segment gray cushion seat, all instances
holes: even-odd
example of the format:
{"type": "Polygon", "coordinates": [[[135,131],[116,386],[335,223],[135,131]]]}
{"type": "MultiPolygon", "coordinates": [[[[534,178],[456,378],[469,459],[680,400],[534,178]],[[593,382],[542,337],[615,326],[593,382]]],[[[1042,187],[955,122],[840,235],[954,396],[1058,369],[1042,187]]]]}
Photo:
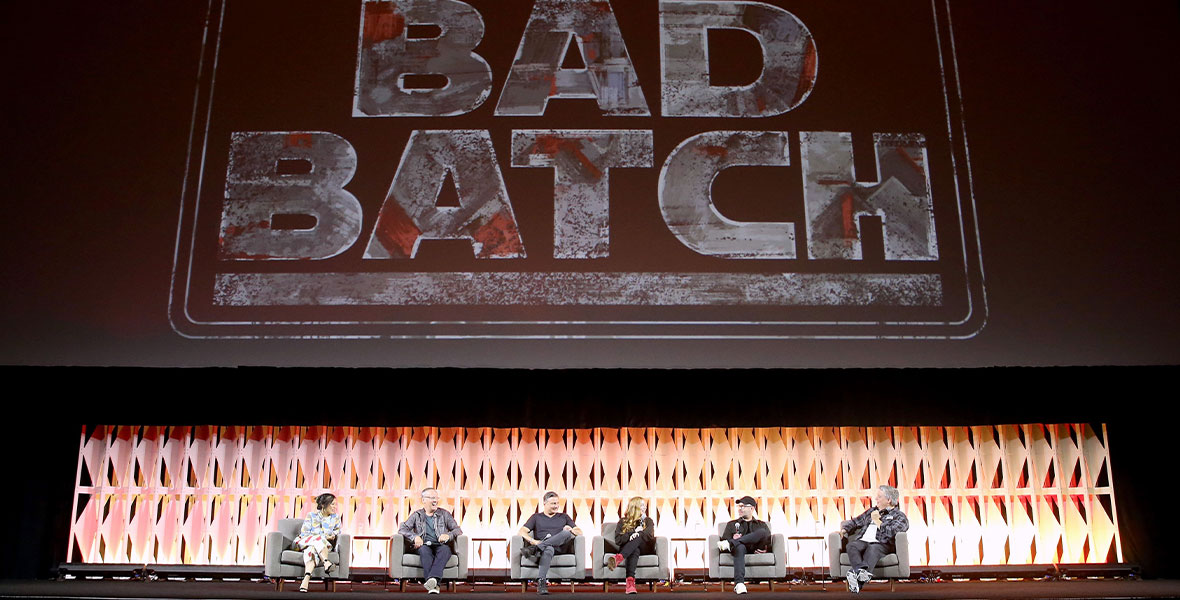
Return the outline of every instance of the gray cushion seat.
{"type": "MultiPolygon", "coordinates": [[[[747,553],[745,557],[745,564],[747,568],[753,566],[769,566],[773,567],[776,563],[775,557],[771,551],[764,553],[747,553]]],[[[732,567],[734,563],[732,554],[727,552],[719,554],[719,565],[726,566],[732,567]]]]}
{"type": "MultiPolygon", "coordinates": [[[[403,553],[401,561],[401,565],[407,567],[415,567],[420,569],[422,565],[420,554],[403,553]]],[[[459,563],[459,558],[456,554],[452,553],[449,557],[444,567],[445,568],[457,567],[459,563]]]]}
{"type": "MultiPolygon", "coordinates": [[[[303,551],[289,550],[284,550],[281,555],[281,563],[285,565],[296,565],[300,567],[305,567],[304,556],[303,551]]],[[[339,552],[333,551],[328,552],[328,560],[334,564],[339,564],[339,552]]]]}
{"type": "MultiPolygon", "coordinates": [[[[657,555],[645,554],[641,554],[637,562],[637,568],[648,567],[655,567],[659,565],[659,558],[657,555]]],[[[614,553],[609,553],[603,557],[603,565],[607,565],[609,558],[614,553]]]]}
{"type": "MultiPolygon", "coordinates": [[[[572,567],[577,565],[577,561],[574,554],[555,554],[550,561],[550,567],[572,567]]],[[[538,567],[540,562],[522,555],[521,560],[521,565],[528,567],[538,567]]]]}

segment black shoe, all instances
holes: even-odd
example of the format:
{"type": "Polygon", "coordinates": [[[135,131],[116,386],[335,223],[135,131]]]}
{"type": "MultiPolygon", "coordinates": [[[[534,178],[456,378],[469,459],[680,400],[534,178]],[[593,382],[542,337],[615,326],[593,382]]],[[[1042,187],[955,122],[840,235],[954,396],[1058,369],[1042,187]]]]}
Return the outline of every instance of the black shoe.
{"type": "Polygon", "coordinates": [[[541,549],[535,545],[527,545],[522,548],[522,556],[534,562],[538,562],[541,554],[541,549]]]}
{"type": "Polygon", "coordinates": [[[547,587],[547,580],[543,579],[537,580],[537,595],[548,595],[549,593],[547,587]]]}

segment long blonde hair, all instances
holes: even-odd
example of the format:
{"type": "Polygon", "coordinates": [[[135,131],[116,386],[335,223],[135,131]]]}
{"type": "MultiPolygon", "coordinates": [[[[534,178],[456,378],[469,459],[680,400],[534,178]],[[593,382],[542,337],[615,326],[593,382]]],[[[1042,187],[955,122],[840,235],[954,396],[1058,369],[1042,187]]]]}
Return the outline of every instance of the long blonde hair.
{"type": "Polygon", "coordinates": [[[641,506],[644,501],[642,497],[634,497],[629,500],[622,521],[622,531],[628,531],[634,529],[643,520],[644,516],[641,506]]]}

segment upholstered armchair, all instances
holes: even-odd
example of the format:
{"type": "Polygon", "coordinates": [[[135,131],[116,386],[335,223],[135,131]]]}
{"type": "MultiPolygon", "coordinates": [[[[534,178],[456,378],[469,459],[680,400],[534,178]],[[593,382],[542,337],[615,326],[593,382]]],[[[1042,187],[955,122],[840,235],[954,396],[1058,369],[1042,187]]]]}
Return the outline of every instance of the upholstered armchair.
{"type": "MultiPolygon", "coordinates": [[[[278,530],[267,533],[264,548],[264,575],[276,582],[276,590],[281,591],[284,579],[293,579],[302,578],[305,573],[304,557],[302,552],[292,548],[293,541],[299,535],[304,519],[280,519],[277,526],[278,530]]],[[[328,558],[335,566],[331,575],[331,590],[335,590],[335,579],[347,579],[349,575],[351,552],[351,535],[342,534],[337,537],[335,548],[329,552],[328,558]]],[[[313,578],[327,578],[323,567],[317,566],[312,574],[313,578]]]]}
{"type": "MultiPolygon", "coordinates": [[[[584,535],[574,537],[574,548],[572,554],[556,554],[551,561],[547,579],[551,582],[558,580],[585,580],[586,539],[584,535]]],[[[510,577],[515,580],[523,580],[536,579],[538,574],[538,562],[523,556],[522,551],[525,542],[522,536],[515,535],[510,538],[509,551],[510,577]]]]}
{"type": "MultiPolygon", "coordinates": [[[[786,547],[784,534],[771,534],[771,547],[766,553],[748,553],[745,558],[745,572],[747,581],[769,580],[773,589],[773,580],[786,578],[786,547]]],[[[734,574],[732,553],[722,552],[716,547],[728,522],[718,523],[717,533],[709,536],[706,545],[708,556],[708,571],[710,579],[723,580],[732,580],[734,574]]]]}
{"type": "MultiPolygon", "coordinates": [[[[406,579],[423,578],[425,574],[422,568],[420,556],[413,550],[408,547],[404,537],[395,533],[391,540],[391,544],[388,569],[387,573],[390,578],[399,580],[400,584],[399,589],[404,590],[406,579]]],[[[470,538],[466,535],[459,535],[454,540],[452,547],[453,552],[446,562],[442,576],[443,582],[448,584],[453,592],[453,585],[456,580],[461,581],[467,579],[470,549],[470,538]]]]}
{"type": "MultiPolygon", "coordinates": [[[[594,579],[603,581],[622,580],[626,577],[626,566],[621,563],[613,570],[607,567],[606,561],[609,556],[617,553],[619,549],[614,542],[614,533],[617,522],[605,522],[602,526],[601,535],[595,536],[592,541],[592,570],[594,579]]],[[[640,554],[636,573],[636,580],[663,581],[670,579],[669,538],[661,536],[655,536],[655,554],[640,554]]]]}
{"type": "MultiPolygon", "coordinates": [[[[872,571],[874,578],[889,578],[891,591],[895,579],[911,577],[908,536],[906,532],[897,533],[895,540],[896,552],[883,556],[872,571]]],[[[846,577],[850,564],[849,558],[843,547],[844,538],[839,530],[828,534],[828,549],[831,575],[836,582],[846,577]]]]}

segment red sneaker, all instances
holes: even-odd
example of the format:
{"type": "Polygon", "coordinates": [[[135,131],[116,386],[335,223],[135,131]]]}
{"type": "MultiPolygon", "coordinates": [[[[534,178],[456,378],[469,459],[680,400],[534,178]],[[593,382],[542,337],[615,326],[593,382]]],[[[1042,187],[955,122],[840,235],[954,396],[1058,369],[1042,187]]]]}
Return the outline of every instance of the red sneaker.
{"type": "Polygon", "coordinates": [[[622,554],[617,553],[613,555],[607,557],[607,567],[613,571],[619,565],[623,563],[625,559],[622,554]]]}
{"type": "Polygon", "coordinates": [[[626,577],[626,585],[625,594],[636,594],[637,592],[635,581],[635,577],[626,577]]]}

